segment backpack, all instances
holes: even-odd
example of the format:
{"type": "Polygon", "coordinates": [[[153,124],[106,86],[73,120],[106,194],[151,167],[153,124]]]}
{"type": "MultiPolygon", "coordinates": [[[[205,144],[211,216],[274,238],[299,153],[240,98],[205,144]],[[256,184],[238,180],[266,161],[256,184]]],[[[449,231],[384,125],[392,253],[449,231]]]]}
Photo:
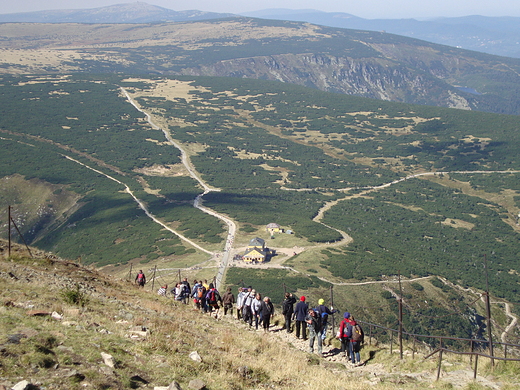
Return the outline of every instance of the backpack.
{"type": "Polygon", "coordinates": [[[198,299],[202,299],[204,297],[205,289],[203,286],[199,286],[197,290],[197,297],[198,299]]]}
{"type": "Polygon", "coordinates": [[[363,342],[364,336],[364,334],[362,328],[361,329],[360,325],[356,324],[356,325],[352,327],[352,341],[355,342],[363,342]]]}
{"type": "Polygon", "coordinates": [[[323,324],[327,323],[328,319],[328,314],[322,306],[318,306],[318,307],[314,309],[314,310],[318,316],[319,317],[321,318],[321,323],[323,324]]]}
{"type": "Polygon", "coordinates": [[[316,325],[315,333],[316,332],[317,333],[321,331],[323,323],[322,317],[318,309],[317,308],[313,309],[315,313],[316,325]]]}
{"type": "Polygon", "coordinates": [[[139,273],[137,277],[137,281],[140,282],[142,282],[144,279],[144,275],[143,273],[139,273]]]}
{"type": "Polygon", "coordinates": [[[211,289],[208,295],[208,303],[211,304],[215,304],[216,302],[216,296],[215,289],[211,289]]]}
{"type": "Polygon", "coordinates": [[[342,321],[346,324],[343,327],[343,333],[342,337],[346,339],[347,337],[348,339],[348,330],[350,325],[351,327],[350,323],[344,320],[342,321]]]}

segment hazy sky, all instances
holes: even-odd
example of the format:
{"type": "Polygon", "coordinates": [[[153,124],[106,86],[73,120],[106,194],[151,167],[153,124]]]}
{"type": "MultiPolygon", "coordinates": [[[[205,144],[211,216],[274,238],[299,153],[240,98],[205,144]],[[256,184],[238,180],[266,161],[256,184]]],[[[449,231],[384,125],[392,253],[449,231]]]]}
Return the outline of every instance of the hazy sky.
{"type": "MultiPolygon", "coordinates": [[[[147,0],[143,2],[179,11],[195,9],[205,11],[237,13],[272,8],[309,9],[316,9],[329,12],[343,12],[370,19],[377,18],[422,18],[427,17],[481,15],[488,16],[520,16],[520,0],[514,0],[354,0],[239,0],[147,0]]],[[[134,2],[129,0],[72,0],[0,0],[0,14],[55,9],[95,8],[108,5],[134,2]]]]}

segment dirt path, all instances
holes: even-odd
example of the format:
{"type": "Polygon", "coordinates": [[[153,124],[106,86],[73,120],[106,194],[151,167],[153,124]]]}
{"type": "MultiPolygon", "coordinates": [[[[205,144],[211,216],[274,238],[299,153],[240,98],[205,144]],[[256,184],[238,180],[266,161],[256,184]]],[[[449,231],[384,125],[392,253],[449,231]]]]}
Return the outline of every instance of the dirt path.
{"type": "MultiPolygon", "coordinates": [[[[228,233],[226,239],[225,246],[222,255],[210,252],[197,245],[196,247],[220,260],[218,270],[215,281],[217,288],[220,288],[225,271],[228,266],[236,233],[236,225],[234,221],[228,217],[215,211],[203,206],[203,196],[212,191],[220,191],[220,189],[208,186],[206,182],[201,177],[192,164],[188,155],[180,143],[174,140],[166,129],[160,127],[154,123],[150,114],[145,111],[134,101],[130,95],[124,88],[119,87],[128,100],[137,110],[145,115],[148,123],[156,130],[161,130],[168,142],[181,152],[181,159],[182,163],[192,178],[197,181],[204,191],[196,197],[193,203],[194,207],[223,221],[228,227],[228,233]]],[[[170,230],[180,237],[180,233],[170,230]]],[[[137,198],[133,197],[139,202],[137,198]]]]}
{"type": "MultiPolygon", "coordinates": [[[[491,304],[498,305],[504,305],[505,315],[512,320],[500,335],[501,342],[506,343],[508,342],[507,337],[510,332],[517,326],[518,322],[518,318],[515,314],[511,312],[511,308],[509,303],[501,301],[490,301],[491,304]]],[[[486,305],[486,299],[483,293],[476,291],[470,287],[465,288],[461,286],[452,284],[446,279],[441,277],[440,279],[446,284],[453,286],[467,293],[470,293],[479,297],[482,302],[486,305]]]]}
{"type": "Polygon", "coordinates": [[[196,248],[208,254],[214,255],[213,253],[200,246],[191,240],[174,230],[169,227],[161,221],[154,216],[147,208],[142,201],[140,201],[126,184],[111,176],[101,171],[91,167],[83,163],[68,156],[64,155],[65,158],[108,178],[109,179],[125,187],[125,192],[129,194],[136,202],[149,218],[151,218],[153,221],[169,231],[196,248]]]}

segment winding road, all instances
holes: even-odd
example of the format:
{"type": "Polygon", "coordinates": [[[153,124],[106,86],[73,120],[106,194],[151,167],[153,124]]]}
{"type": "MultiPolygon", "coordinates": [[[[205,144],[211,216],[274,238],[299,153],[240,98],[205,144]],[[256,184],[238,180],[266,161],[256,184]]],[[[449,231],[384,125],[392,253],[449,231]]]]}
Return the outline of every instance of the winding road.
{"type": "MultiPolygon", "coordinates": [[[[203,196],[212,191],[220,191],[220,189],[210,187],[202,179],[192,164],[187,153],[178,142],[175,141],[167,130],[155,124],[152,120],[151,115],[146,112],[135,102],[127,91],[123,87],[119,87],[128,100],[137,110],[145,115],[147,121],[154,129],[162,131],[167,141],[181,152],[181,161],[191,177],[198,182],[204,191],[196,197],[193,203],[194,207],[223,221],[228,227],[228,232],[223,253],[221,257],[193,243],[193,241],[189,240],[178,233],[174,232],[179,237],[198,249],[215,257],[220,259],[217,275],[215,281],[217,289],[220,288],[231,254],[232,245],[235,240],[236,228],[235,222],[229,218],[210,209],[202,205],[203,201],[203,196]]],[[[162,226],[166,226],[155,218],[135,196],[131,194],[136,201],[149,217],[162,226]]],[[[169,228],[167,229],[173,232],[173,229],[169,228]]],[[[130,190],[126,187],[129,192],[130,190]]]]}

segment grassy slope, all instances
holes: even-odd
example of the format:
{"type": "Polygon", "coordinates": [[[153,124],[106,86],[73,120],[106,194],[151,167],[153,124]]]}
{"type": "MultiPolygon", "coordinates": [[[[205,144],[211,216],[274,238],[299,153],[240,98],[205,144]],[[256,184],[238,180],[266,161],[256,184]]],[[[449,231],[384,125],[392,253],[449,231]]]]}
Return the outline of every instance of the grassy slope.
{"type": "Polygon", "coordinates": [[[298,349],[306,346],[292,343],[281,333],[262,334],[249,331],[235,321],[219,321],[194,311],[188,306],[172,304],[168,299],[159,297],[148,288],[139,290],[129,282],[104,275],[74,263],[46,258],[36,250],[36,259],[27,258],[16,248],[11,259],[0,258],[0,278],[2,282],[0,331],[2,358],[0,369],[1,383],[9,387],[24,379],[48,389],[105,389],[152,388],[176,381],[185,389],[192,379],[201,379],[210,389],[253,389],[267,387],[275,389],[296,389],[321,387],[325,382],[330,389],[374,389],[388,390],[426,387],[442,389],[456,385],[469,390],[500,382],[503,389],[514,389],[520,379],[520,372],[517,364],[498,364],[492,375],[488,365],[480,359],[478,385],[463,376],[471,377],[471,368],[467,361],[447,356],[442,372],[442,380],[435,383],[436,365],[435,359],[423,360],[417,356],[412,360],[408,349],[402,362],[395,354],[389,354],[388,345],[368,346],[362,351],[362,359],[368,361],[366,366],[358,369],[345,368],[342,359],[333,358],[321,359],[298,349]],[[76,290],[77,286],[85,299],[82,307],[68,304],[62,297],[76,290]],[[47,316],[32,316],[27,313],[31,310],[62,313],[64,320],[54,320],[47,316]],[[113,369],[103,365],[101,352],[112,354],[117,365],[113,369]],[[202,363],[193,362],[187,355],[196,350],[202,356],[202,363]],[[131,337],[134,331],[146,328],[150,333],[145,337],[131,337]]]}

